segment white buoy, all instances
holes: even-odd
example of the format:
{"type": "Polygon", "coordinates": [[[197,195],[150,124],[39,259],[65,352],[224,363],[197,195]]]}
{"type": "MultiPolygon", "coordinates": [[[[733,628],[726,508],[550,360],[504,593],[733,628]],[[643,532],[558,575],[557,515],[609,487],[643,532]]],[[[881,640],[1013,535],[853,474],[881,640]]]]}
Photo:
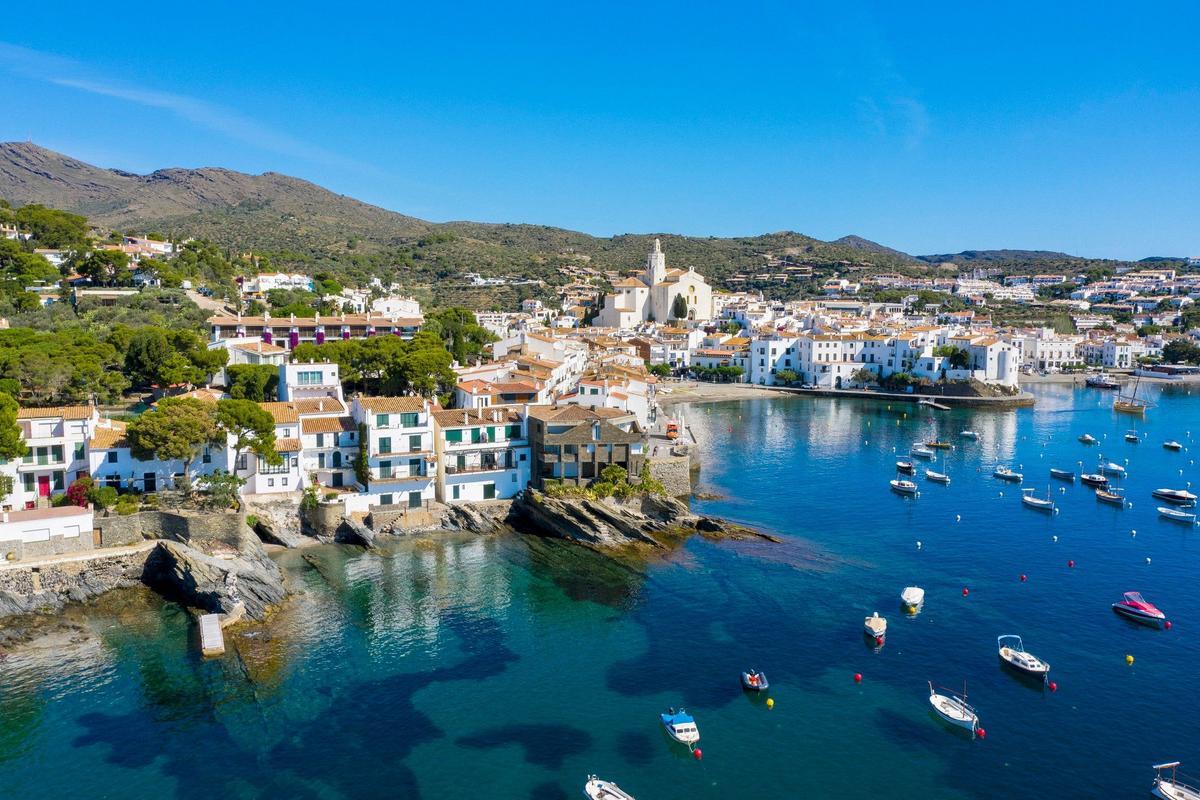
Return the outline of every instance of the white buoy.
{"type": "Polygon", "coordinates": [[[1003,491],[1000,491],[999,493],[999,497],[1003,497],[1004,495],[1003,491]]]}
{"type": "Polygon", "coordinates": [[[919,539],[916,543],[917,550],[918,549],[922,549],[922,543],[919,539]]]}
{"type": "Polygon", "coordinates": [[[1058,540],[1058,539],[1057,535],[1052,536],[1052,542],[1057,542],[1058,540]]]}
{"type": "Polygon", "coordinates": [[[961,515],[956,515],[956,522],[957,522],[961,521],[961,515]]]}
{"type": "Polygon", "coordinates": [[[1150,557],[1147,557],[1146,560],[1146,564],[1149,565],[1152,563],[1150,557]]]}
{"type": "Polygon", "coordinates": [[[1136,529],[1131,529],[1131,535],[1136,536],[1136,529]]]}

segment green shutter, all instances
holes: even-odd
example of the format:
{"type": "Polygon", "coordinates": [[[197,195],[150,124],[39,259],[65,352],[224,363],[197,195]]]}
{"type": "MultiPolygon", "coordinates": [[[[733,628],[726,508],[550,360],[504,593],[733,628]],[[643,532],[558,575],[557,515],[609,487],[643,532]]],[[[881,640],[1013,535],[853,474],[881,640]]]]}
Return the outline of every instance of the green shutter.
{"type": "Polygon", "coordinates": [[[389,414],[376,414],[376,427],[384,427],[388,426],[389,420],[389,414]]]}
{"type": "Polygon", "coordinates": [[[521,436],[521,426],[517,424],[506,426],[506,438],[511,439],[519,439],[521,436]]]}
{"type": "Polygon", "coordinates": [[[482,428],[471,428],[471,443],[480,443],[482,438],[482,428]]]}
{"type": "Polygon", "coordinates": [[[463,440],[463,433],[461,429],[447,430],[445,436],[447,442],[452,443],[461,443],[463,440]]]}
{"type": "Polygon", "coordinates": [[[401,416],[401,425],[404,427],[415,427],[418,425],[419,415],[416,413],[403,413],[401,416]]]}

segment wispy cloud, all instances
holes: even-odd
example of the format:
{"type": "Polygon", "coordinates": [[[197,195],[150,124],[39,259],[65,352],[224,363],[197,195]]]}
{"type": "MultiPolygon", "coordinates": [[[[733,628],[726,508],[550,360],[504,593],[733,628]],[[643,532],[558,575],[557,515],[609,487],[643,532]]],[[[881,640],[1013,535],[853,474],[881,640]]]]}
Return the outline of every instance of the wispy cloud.
{"type": "Polygon", "coordinates": [[[0,69],[32,79],[63,87],[164,111],[237,141],[275,153],[328,165],[359,170],[370,170],[369,166],[298,139],[233,110],[198,98],[133,85],[101,75],[86,65],[73,60],[0,41],[0,69]]]}

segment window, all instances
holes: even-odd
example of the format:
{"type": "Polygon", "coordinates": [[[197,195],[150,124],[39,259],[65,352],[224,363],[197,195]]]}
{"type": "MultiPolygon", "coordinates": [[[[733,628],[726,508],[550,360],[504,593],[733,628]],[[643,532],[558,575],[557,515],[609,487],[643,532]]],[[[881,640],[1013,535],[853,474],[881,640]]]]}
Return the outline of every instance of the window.
{"type": "Polygon", "coordinates": [[[202,463],[206,464],[210,464],[212,461],[212,457],[210,449],[207,447],[205,447],[202,457],[202,463]]]}
{"type": "Polygon", "coordinates": [[[324,434],[319,432],[316,436],[316,447],[320,448],[324,446],[324,434]]]}
{"type": "Polygon", "coordinates": [[[275,479],[273,478],[268,478],[268,487],[270,488],[274,487],[275,483],[275,479]]]}
{"type": "Polygon", "coordinates": [[[379,472],[380,478],[389,478],[393,477],[392,465],[390,461],[381,461],[379,467],[379,472]]]}
{"type": "Polygon", "coordinates": [[[393,494],[382,494],[380,497],[380,504],[382,505],[389,506],[393,504],[393,494]]]}
{"type": "Polygon", "coordinates": [[[401,427],[416,427],[419,423],[419,415],[416,413],[404,413],[400,415],[401,417],[401,427]]]}
{"type": "Polygon", "coordinates": [[[34,475],[31,473],[22,473],[23,485],[24,492],[32,492],[34,489],[34,475]]]}
{"type": "Polygon", "coordinates": [[[480,443],[483,439],[483,432],[481,428],[471,428],[471,443],[480,443]]]}
{"type": "Polygon", "coordinates": [[[260,474],[274,475],[272,474],[286,474],[288,471],[288,459],[285,455],[279,465],[269,465],[263,457],[258,457],[257,462],[257,472],[260,474]]]}
{"type": "Polygon", "coordinates": [[[302,386],[307,385],[320,385],[322,382],[322,375],[321,371],[302,371],[297,373],[297,383],[302,386]]]}
{"type": "Polygon", "coordinates": [[[410,459],[408,462],[408,472],[409,476],[415,477],[421,475],[421,459],[410,459]]]}
{"type": "Polygon", "coordinates": [[[81,460],[84,458],[85,450],[85,444],[81,442],[74,445],[74,451],[73,460],[81,460]]]}
{"type": "Polygon", "coordinates": [[[379,453],[392,453],[391,439],[390,437],[381,437],[379,440],[379,453]]]}
{"type": "Polygon", "coordinates": [[[452,488],[452,499],[456,500],[460,499],[460,486],[455,484],[452,488]]]}
{"type": "Polygon", "coordinates": [[[387,427],[389,423],[389,414],[376,414],[376,427],[387,427]]]}
{"type": "Polygon", "coordinates": [[[62,445],[53,445],[51,448],[52,463],[60,463],[64,461],[63,454],[64,451],[62,445]]]}
{"type": "Polygon", "coordinates": [[[111,464],[118,462],[118,454],[116,450],[110,451],[106,454],[106,462],[111,464]]]}
{"type": "Polygon", "coordinates": [[[483,490],[484,500],[496,498],[496,488],[494,483],[488,483],[483,485],[483,490]]]}
{"type": "Polygon", "coordinates": [[[65,489],[65,477],[63,471],[56,471],[52,473],[53,490],[57,491],[61,491],[65,489]]]}
{"type": "Polygon", "coordinates": [[[318,469],[323,469],[325,466],[325,453],[317,453],[318,469]]]}
{"type": "Polygon", "coordinates": [[[409,451],[418,451],[422,450],[422,435],[409,435],[409,451]]]}
{"type": "Polygon", "coordinates": [[[288,486],[288,478],[284,476],[281,480],[281,485],[285,487],[288,486]]]}
{"type": "Polygon", "coordinates": [[[410,492],[408,495],[408,508],[420,508],[422,504],[422,497],[420,492],[410,492]]]}
{"type": "Polygon", "coordinates": [[[447,443],[461,443],[463,440],[463,431],[460,429],[446,431],[445,439],[447,443]]]}

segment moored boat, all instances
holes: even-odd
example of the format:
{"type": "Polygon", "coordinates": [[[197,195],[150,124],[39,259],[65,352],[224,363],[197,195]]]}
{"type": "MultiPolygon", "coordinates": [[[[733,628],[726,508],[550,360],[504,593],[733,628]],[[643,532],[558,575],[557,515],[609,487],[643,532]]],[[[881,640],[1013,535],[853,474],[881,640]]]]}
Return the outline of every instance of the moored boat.
{"type": "Polygon", "coordinates": [[[889,482],[892,491],[902,495],[915,496],[918,492],[918,486],[913,482],[908,480],[898,479],[894,479],[889,482]]]}
{"type": "Polygon", "coordinates": [[[1080,476],[1080,480],[1083,484],[1094,487],[1105,487],[1109,483],[1108,478],[1103,475],[1096,473],[1085,473],[1080,476]]]}
{"type": "Polygon", "coordinates": [[[929,441],[925,442],[925,446],[932,449],[952,449],[953,445],[949,442],[943,441],[929,441]]]}
{"type": "Polygon", "coordinates": [[[1084,444],[1088,444],[1088,445],[1097,443],[1097,439],[1089,434],[1086,433],[1078,437],[1078,441],[1084,444]]]}
{"type": "Polygon", "coordinates": [[[864,633],[869,636],[875,639],[880,639],[886,635],[887,626],[886,619],[878,614],[878,612],[874,612],[871,616],[865,618],[864,623],[864,633]]]}
{"type": "Polygon", "coordinates": [[[896,462],[896,467],[898,472],[904,474],[911,475],[915,474],[915,468],[913,462],[909,461],[900,460],[896,462]]]}
{"type": "Polygon", "coordinates": [[[1123,508],[1125,507],[1125,498],[1122,490],[1116,487],[1109,488],[1111,489],[1099,488],[1096,489],[1095,494],[1097,501],[1123,508]]]}
{"type": "Polygon", "coordinates": [[[1177,441],[1172,440],[1168,440],[1163,443],[1163,448],[1173,451],[1179,451],[1183,449],[1183,445],[1177,441]]]}
{"type": "Polygon", "coordinates": [[[1072,471],[1054,468],[1050,468],[1050,473],[1051,477],[1060,480],[1074,482],[1075,478],[1075,473],[1072,471]]]}
{"type": "Polygon", "coordinates": [[[964,430],[960,432],[960,436],[964,438],[973,440],[977,440],[979,435],[977,431],[971,430],[964,430]]]}
{"type": "MultiPolygon", "coordinates": [[[[1163,800],[1200,800],[1200,788],[1181,781],[1178,769],[1180,762],[1169,762],[1152,766],[1157,771],[1152,787],[1152,794],[1163,800]],[[1169,775],[1163,773],[1168,770],[1170,771],[1169,775]]],[[[1189,780],[1193,779],[1182,776],[1189,780]]]]}
{"type": "Polygon", "coordinates": [[[1187,506],[1195,505],[1197,499],[1197,495],[1186,490],[1182,489],[1160,488],[1152,491],[1152,496],[1156,498],[1173,504],[1187,506]]]}
{"type": "Polygon", "coordinates": [[[769,689],[769,682],[764,672],[753,669],[741,672],[741,681],[743,688],[747,690],[761,692],[769,689]]]}
{"type": "Polygon", "coordinates": [[[1045,677],[1050,669],[1050,665],[1025,650],[1023,646],[1023,641],[1019,635],[1004,635],[997,638],[998,653],[1000,658],[1005,664],[1022,673],[1036,676],[1045,677]]]}
{"type": "Polygon", "coordinates": [[[1099,466],[1099,471],[1103,474],[1124,477],[1127,475],[1127,471],[1125,467],[1114,462],[1102,462],[1099,466]]]}
{"type": "Polygon", "coordinates": [[[1111,605],[1115,612],[1135,621],[1154,627],[1162,627],[1166,619],[1165,614],[1151,603],[1143,598],[1139,592],[1125,592],[1122,600],[1111,605]]]}
{"type": "Polygon", "coordinates": [[[930,696],[929,700],[931,705],[940,718],[952,725],[969,730],[974,737],[979,719],[975,709],[967,703],[967,696],[965,690],[961,695],[948,689],[943,689],[944,694],[937,691],[933,684],[929,681],[930,696]]]}
{"type": "Polygon", "coordinates": [[[946,485],[950,484],[950,476],[927,468],[924,472],[925,479],[946,485]]]}
{"type": "Polygon", "coordinates": [[[1165,507],[1158,507],[1157,510],[1162,517],[1172,521],[1187,524],[1195,524],[1197,519],[1197,514],[1179,510],[1175,508],[1165,507]]]}
{"type": "Polygon", "coordinates": [[[700,737],[694,718],[683,709],[670,708],[667,712],[660,714],[660,720],[667,734],[673,739],[690,747],[699,742],[700,737]]]}
{"type": "Polygon", "coordinates": [[[1140,443],[1140,437],[1136,430],[1128,430],[1124,436],[1125,441],[1132,443],[1140,443]]]}
{"type": "Polygon", "coordinates": [[[997,466],[993,473],[993,477],[1003,480],[1013,482],[1021,482],[1024,476],[1020,473],[1016,472],[1005,466],[997,466]]]}
{"type": "Polygon", "coordinates": [[[584,795],[592,800],[636,800],[633,796],[622,789],[615,783],[599,778],[595,775],[588,775],[584,790],[584,795]]]}
{"type": "Polygon", "coordinates": [[[1117,389],[1121,386],[1118,382],[1106,373],[1101,373],[1096,375],[1090,376],[1085,380],[1085,385],[1091,388],[1108,389],[1117,389]]]}
{"type": "Polygon", "coordinates": [[[1043,498],[1035,497],[1033,488],[1022,489],[1022,503],[1027,507],[1037,510],[1051,513],[1055,511],[1055,505],[1049,496],[1049,487],[1047,490],[1047,497],[1043,498]]]}
{"type": "Polygon", "coordinates": [[[934,451],[924,444],[917,442],[919,443],[914,443],[910,450],[910,455],[924,459],[932,459],[935,455],[934,451]]]}
{"type": "Polygon", "coordinates": [[[900,594],[902,605],[910,612],[917,610],[922,606],[925,595],[924,589],[920,587],[911,586],[905,588],[900,594]]]}
{"type": "Polygon", "coordinates": [[[1117,412],[1141,416],[1144,416],[1146,411],[1149,406],[1148,402],[1137,397],[1137,390],[1140,382],[1140,378],[1136,379],[1131,393],[1127,395],[1123,393],[1118,395],[1114,400],[1113,405],[1113,410],[1117,412]]]}

